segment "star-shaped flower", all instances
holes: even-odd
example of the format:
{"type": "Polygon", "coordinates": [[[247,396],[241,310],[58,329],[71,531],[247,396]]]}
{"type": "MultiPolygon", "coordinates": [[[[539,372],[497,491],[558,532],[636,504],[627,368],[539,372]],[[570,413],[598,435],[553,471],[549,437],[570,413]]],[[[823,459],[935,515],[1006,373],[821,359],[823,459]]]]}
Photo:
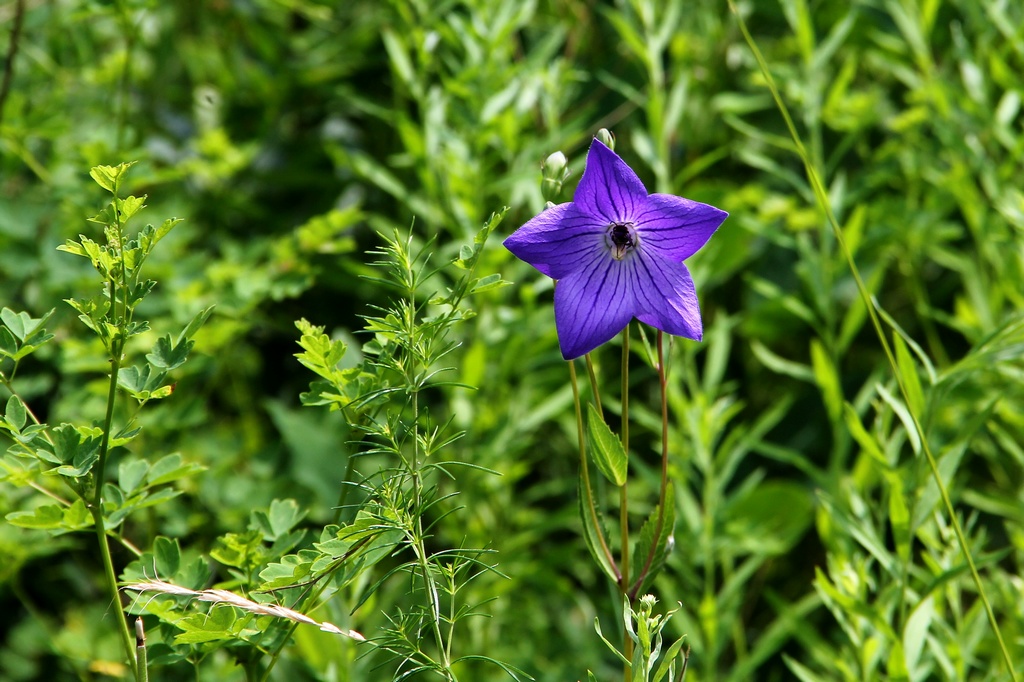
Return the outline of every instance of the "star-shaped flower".
{"type": "Polygon", "coordinates": [[[554,206],[534,217],[505,240],[504,245],[516,256],[557,281],[554,297],[555,320],[562,356],[568,360],[581,356],[613,338],[634,318],[668,333],[696,340],[702,339],[702,323],[693,281],[683,261],[699,250],[729,214],[710,205],[667,194],[649,194],[636,174],[622,159],[596,138],[588,153],[585,169],[572,201],[554,206]]]}

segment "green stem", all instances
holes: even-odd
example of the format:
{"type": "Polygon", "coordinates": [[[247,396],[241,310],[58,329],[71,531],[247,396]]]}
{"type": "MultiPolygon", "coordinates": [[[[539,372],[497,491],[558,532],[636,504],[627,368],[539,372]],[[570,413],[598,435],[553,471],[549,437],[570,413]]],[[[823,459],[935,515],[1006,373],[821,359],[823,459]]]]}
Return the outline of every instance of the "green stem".
{"type": "Polygon", "coordinates": [[[595,406],[601,419],[604,420],[604,415],[603,410],[596,373],[593,361],[590,353],[586,353],[585,360],[589,379],[593,395],[595,406]]]}
{"type": "MultiPolygon", "coordinates": [[[[623,449],[627,459],[627,473],[628,471],[629,437],[629,323],[622,332],[621,387],[621,438],[623,449]]],[[[629,590],[630,558],[628,514],[628,481],[620,487],[620,526],[621,548],[621,568],[620,589],[621,593],[628,596],[629,590]]],[[[624,632],[624,656],[631,662],[633,653],[633,641],[630,637],[628,632],[624,632]]],[[[631,665],[627,663],[624,667],[624,682],[629,682],[631,678],[631,665]]]]}
{"type": "Polygon", "coordinates": [[[148,682],[148,655],[142,618],[138,617],[135,622],[136,640],[136,654],[137,676],[137,682],[148,682]]]}
{"type": "Polygon", "coordinates": [[[591,518],[591,526],[594,528],[600,542],[601,551],[604,555],[621,581],[621,574],[604,535],[590,485],[589,468],[586,452],[586,444],[580,396],[574,360],[568,361],[575,406],[581,473],[581,477],[584,483],[583,488],[587,512],[591,518]]]}
{"type": "MultiPolygon", "coordinates": [[[[853,277],[859,293],[865,304],[874,329],[888,361],[898,388],[905,404],[911,404],[906,386],[883,328],[873,300],[860,274],[843,234],[817,170],[803,144],[764,58],[752,37],[746,24],[736,7],[734,0],[727,0],[730,8],[737,18],[738,25],[758,64],[768,87],[789,131],[797,152],[804,164],[806,173],[820,207],[824,212],[853,277]]],[[[912,410],[908,410],[914,429],[919,437],[921,444],[961,550],[964,555],[980,598],[995,636],[1010,679],[1016,682],[1017,678],[1012,659],[1006,646],[994,612],[968,545],[925,433],[918,417],[912,410]]]]}
{"type": "Polygon", "coordinates": [[[657,330],[657,338],[658,370],[661,404],[662,430],[662,444],[661,475],[659,499],[659,509],[654,536],[655,540],[645,558],[643,568],[638,573],[638,577],[630,589],[629,595],[631,601],[636,599],[654,561],[664,524],[665,507],[668,502],[667,495],[669,446],[668,448],[668,414],[667,391],[667,375],[665,367],[663,347],[663,331],[657,330]]]}

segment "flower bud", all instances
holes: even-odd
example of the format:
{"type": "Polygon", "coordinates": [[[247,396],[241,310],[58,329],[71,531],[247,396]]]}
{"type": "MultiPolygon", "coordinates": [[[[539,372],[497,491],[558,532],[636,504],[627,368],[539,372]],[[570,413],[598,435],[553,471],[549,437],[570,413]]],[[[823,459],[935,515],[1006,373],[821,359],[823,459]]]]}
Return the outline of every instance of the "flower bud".
{"type": "Polygon", "coordinates": [[[597,133],[595,137],[606,146],[613,151],[615,147],[615,137],[607,128],[601,128],[597,133]]]}
{"type": "Polygon", "coordinates": [[[567,157],[560,151],[556,151],[547,157],[542,166],[542,195],[549,202],[557,198],[561,192],[563,183],[569,177],[569,171],[567,167],[567,157]]]}

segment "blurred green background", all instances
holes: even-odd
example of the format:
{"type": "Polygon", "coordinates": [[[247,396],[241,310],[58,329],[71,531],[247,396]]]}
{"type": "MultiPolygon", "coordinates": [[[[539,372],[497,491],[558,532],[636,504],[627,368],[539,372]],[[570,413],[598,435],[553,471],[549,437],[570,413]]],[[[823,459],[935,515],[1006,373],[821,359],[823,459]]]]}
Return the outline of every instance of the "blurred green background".
{"type": "MultiPolygon", "coordinates": [[[[144,306],[158,333],[180,330],[202,307],[217,304],[170,399],[146,407],[133,452],[153,459],[172,451],[206,467],[175,500],[134,518],[124,533],[145,549],[159,533],[205,555],[222,533],[244,530],[252,510],[286,497],[309,509],[308,528],[328,522],[350,451],[350,435],[339,416],[299,406],[312,375],[295,361],[296,319],[303,317],[358,346],[361,318],[389,295],[364,278],[378,231],[411,230],[421,242],[433,237],[436,263],[453,258],[494,211],[510,206],[500,238],[542,209],[539,165],[551,151],[565,151],[574,173],[562,200],[570,200],[592,134],[605,126],[648,188],[714,204],[732,215],[691,263],[708,330],[703,344],[675,343],[671,442],[677,497],[676,549],[654,590],[665,605],[683,604],[669,631],[691,637],[690,680],[901,679],[892,656],[903,657],[910,679],[1004,679],[992,636],[908,426],[908,408],[921,416],[978,560],[1009,646],[1022,666],[1024,367],[1024,164],[1024,4],[999,0],[758,0],[739,3],[819,170],[859,266],[923,388],[920,405],[901,403],[878,343],[753,57],[724,1],[395,0],[7,1],[0,3],[0,55],[6,56],[19,14],[22,26],[0,115],[0,306],[40,315],[53,307],[55,340],[18,369],[17,390],[45,422],[98,420],[106,398],[103,354],[62,299],[98,288],[92,269],[54,247],[95,227],[86,221],[106,200],[87,172],[92,166],[136,159],[129,190],[149,197],[143,220],[186,219],[155,252],[148,274],[160,284],[144,306]]],[[[503,574],[471,583],[477,600],[495,597],[461,644],[520,667],[541,680],[612,679],[616,666],[592,629],[595,615],[613,632],[615,600],[581,543],[575,500],[576,454],[571,395],[553,328],[551,282],[505,252],[494,238],[477,270],[516,282],[474,298],[450,378],[477,387],[432,392],[431,414],[468,431],[447,456],[496,470],[500,477],[467,471],[448,484],[464,507],[435,530],[436,546],[490,546],[503,574]]],[[[100,679],[119,656],[92,538],[47,534],[0,524],[0,680],[100,679]]],[[[275,679],[386,679],[391,673],[344,642],[302,629],[275,679]]],[[[659,429],[654,375],[639,368],[633,376],[637,526],[656,497],[659,429]]],[[[352,616],[352,626],[370,635],[405,597],[400,579],[352,616]]],[[[43,501],[39,492],[0,481],[0,513],[30,508],[43,501]]],[[[614,401],[618,348],[595,355],[614,401]]],[[[241,675],[225,658],[204,663],[201,680],[241,675]]],[[[192,679],[187,668],[168,666],[155,679],[192,679]]],[[[504,679],[498,669],[481,667],[465,679],[504,679]]]]}

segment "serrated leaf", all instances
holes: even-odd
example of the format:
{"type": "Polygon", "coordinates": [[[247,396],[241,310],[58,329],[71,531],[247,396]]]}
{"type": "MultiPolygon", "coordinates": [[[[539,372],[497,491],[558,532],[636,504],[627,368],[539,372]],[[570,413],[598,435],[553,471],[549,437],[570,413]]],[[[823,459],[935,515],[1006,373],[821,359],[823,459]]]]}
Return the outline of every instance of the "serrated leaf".
{"type": "Polygon", "coordinates": [[[611,430],[601,417],[593,403],[588,403],[588,441],[593,460],[599,469],[611,483],[617,486],[622,486],[626,482],[628,463],[627,456],[620,441],[611,430]]]}
{"type": "Polygon", "coordinates": [[[157,572],[157,577],[171,578],[177,574],[180,566],[181,551],[177,540],[172,539],[158,535],[154,542],[153,554],[155,569],[157,572]]]}
{"type": "Polygon", "coordinates": [[[114,192],[120,175],[124,171],[120,167],[116,167],[101,165],[91,169],[89,174],[94,180],[98,184],[104,189],[110,192],[114,192]]]}
{"type": "Polygon", "coordinates": [[[40,529],[60,529],[63,524],[63,508],[58,505],[45,505],[30,511],[17,511],[9,513],[5,516],[6,520],[13,525],[18,527],[40,529]]]}
{"type": "Polygon", "coordinates": [[[144,201],[146,197],[128,196],[122,199],[115,199],[114,202],[118,217],[122,223],[126,222],[142,209],[145,207],[144,201]]]}
{"type": "Polygon", "coordinates": [[[305,516],[305,512],[301,510],[297,502],[292,499],[276,499],[271,502],[268,512],[254,511],[251,516],[252,524],[263,533],[265,540],[274,541],[279,537],[286,534],[305,516]]]}
{"type": "Polygon", "coordinates": [[[175,637],[175,643],[184,644],[194,644],[235,638],[234,626],[237,619],[237,615],[233,608],[225,606],[214,606],[206,613],[200,613],[192,614],[175,622],[175,625],[185,631],[175,637]]]}
{"type": "Polygon", "coordinates": [[[673,486],[669,482],[666,491],[665,511],[659,528],[660,505],[654,508],[642,527],[634,551],[634,562],[632,580],[633,585],[640,581],[636,594],[642,594],[662,569],[674,545],[675,501],[673,486]]]}
{"type": "Polygon", "coordinates": [[[153,366],[165,370],[172,370],[184,364],[194,343],[190,340],[175,346],[169,334],[157,340],[152,351],[146,355],[146,359],[153,366]]]}

